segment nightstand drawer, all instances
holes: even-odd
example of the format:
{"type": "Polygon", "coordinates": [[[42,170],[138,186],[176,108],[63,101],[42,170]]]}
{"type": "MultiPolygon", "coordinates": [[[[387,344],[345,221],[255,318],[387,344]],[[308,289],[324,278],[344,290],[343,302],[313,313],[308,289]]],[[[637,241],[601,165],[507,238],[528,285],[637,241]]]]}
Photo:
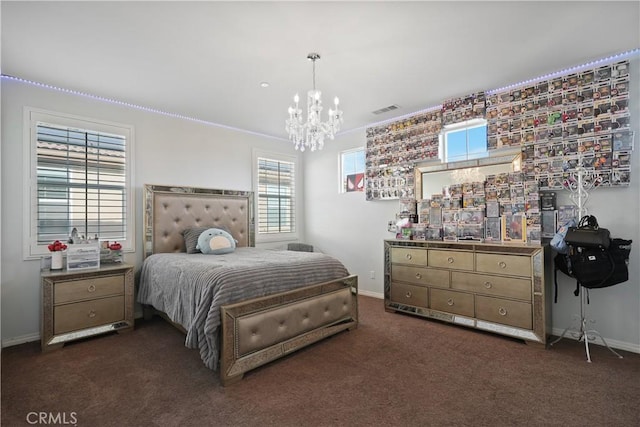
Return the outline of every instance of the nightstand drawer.
{"type": "Polygon", "coordinates": [[[389,296],[390,300],[397,303],[426,308],[428,305],[428,288],[424,287],[404,284],[392,283],[390,289],[390,294],[389,296]]]}
{"type": "Polygon", "coordinates": [[[525,279],[473,273],[461,272],[454,271],[452,274],[452,288],[483,294],[513,298],[531,301],[531,279],[525,279]]]}
{"type": "Polygon", "coordinates": [[[476,317],[480,319],[526,329],[532,329],[532,308],[531,304],[521,302],[481,296],[476,296],[476,317]]]}
{"type": "Polygon", "coordinates": [[[449,288],[449,270],[443,270],[395,265],[393,264],[391,278],[395,281],[403,281],[423,285],[442,287],[449,288]]]}
{"type": "Polygon", "coordinates": [[[54,334],[59,334],[72,331],[89,328],[118,321],[124,319],[124,296],[111,297],[76,303],[61,305],[54,307],[54,334]]]}
{"type": "Polygon", "coordinates": [[[531,258],[527,256],[493,254],[479,253],[476,255],[477,271],[483,272],[530,277],[532,273],[531,266],[531,258]]]}
{"type": "Polygon", "coordinates": [[[469,252],[433,250],[430,250],[428,264],[431,267],[439,267],[451,269],[466,270],[473,270],[473,253],[469,252]]]}
{"type": "Polygon", "coordinates": [[[430,308],[441,311],[470,317],[474,317],[474,298],[473,294],[439,289],[431,289],[430,296],[431,300],[430,304],[430,308]]]}
{"type": "Polygon", "coordinates": [[[64,281],[56,283],[54,293],[54,304],[58,304],[76,301],[98,298],[111,295],[124,295],[125,279],[123,275],[114,275],[110,276],[96,277],[78,280],[64,281]]]}
{"type": "Polygon", "coordinates": [[[405,248],[392,248],[390,257],[392,263],[396,263],[416,265],[427,265],[427,250],[423,249],[405,248]]]}

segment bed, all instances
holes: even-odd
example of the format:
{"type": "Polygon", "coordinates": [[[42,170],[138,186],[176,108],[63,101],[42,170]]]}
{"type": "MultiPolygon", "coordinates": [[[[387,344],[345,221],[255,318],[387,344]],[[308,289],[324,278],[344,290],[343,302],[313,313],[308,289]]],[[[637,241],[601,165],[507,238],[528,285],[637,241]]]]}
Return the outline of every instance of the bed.
{"type": "Polygon", "coordinates": [[[255,248],[253,192],[152,185],[144,185],[144,261],[141,269],[137,300],[143,307],[146,316],[158,314],[186,333],[185,346],[199,350],[204,364],[214,371],[218,370],[222,386],[239,380],[249,371],[339,332],[356,328],[358,323],[357,291],[359,281],[337,259],[321,253],[255,248]],[[235,251],[220,255],[194,253],[193,237],[208,226],[227,230],[236,241],[235,251]]]}

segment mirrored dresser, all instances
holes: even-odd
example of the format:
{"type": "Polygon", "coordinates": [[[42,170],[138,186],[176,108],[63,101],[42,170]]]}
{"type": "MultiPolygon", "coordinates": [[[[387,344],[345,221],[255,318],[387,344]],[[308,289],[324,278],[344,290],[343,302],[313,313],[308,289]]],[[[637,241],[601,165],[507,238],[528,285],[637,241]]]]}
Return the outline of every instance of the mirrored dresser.
{"type": "Polygon", "coordinates": [[[545,276],[545,258],[550,256],[548,245],[538,245],[494,243],[395,240],[384,240],[384,296],[385,310],[391,312],[402,312],[505,335],[545,345],[551,332],[550,279],[545,276]]]}

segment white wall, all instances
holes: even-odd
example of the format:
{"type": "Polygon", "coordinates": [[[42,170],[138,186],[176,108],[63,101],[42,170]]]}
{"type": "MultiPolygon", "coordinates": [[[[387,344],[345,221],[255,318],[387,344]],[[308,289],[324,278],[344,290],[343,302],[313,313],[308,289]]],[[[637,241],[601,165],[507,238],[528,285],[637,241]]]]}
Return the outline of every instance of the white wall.
{"type": "MultiPolygon", "coordinates": [[[[135,125],[135,155],[136,214],[137,236],[142,228],[141,189],[143,184],[165,184],[251,190],[251,150],[257,148],[293,154],[291,146],[285,142],[166,117],[4,80],[2,84],[1,223],[2,234],[1,263],[2,344],[7,345],[39,338],[40,311],[39,261],[22,261],[22,224],[25,214],[22,210],[22,170],[23,160],[22,107],[28,106],[135,125]]],[[[365,130],[342,134],[334,141],[327,141],[323,152],[305,153],[302,170],[304,195],[300,209],[304,219],[301,239],[344,262],[351,273],[358,275],[361,293],[380,296],[383,292],[383,240],[393,236],[386,231],[387,222],[394,218],[399,205],[398,201],[365,201],[363,193],[338,194],[338,159],[340,151],[365,146],[365,130]],[[369,278],[372,270],[375,278],[369,278]]],[[[638,62],[636,57],[632,62],[631,97],[632,125],[636,135],[636,148],[632,156],[632,185],[628,188],[600,189],[593,192],[588,205],[591,213],[597,216],[602,226],[609,228],[614,236],[633,239],[629,282],[592,292],[587,314],[596,321],[595,326],[610,343],[619,348],[640,352],[640,201],[640,154],[638,62]]],[[[570,279],[561,277],[559,300],[552,308],[554,333],[558,333],[572,323],[572,316],[579,314],[579,301],[572,293],[574,285],[570,279]]],[[[136,253],[126,255],[126,261],[139,265],[142,258],[141,244],[138,240],[136,253]]],[[[570,203],[560,198],[561,205],[570,203]]]]}
{"type": "MultiPolygon", "coordinates": [[[[39,260],[23,261],[22,248],[23,221],[28,220],[23,205],[23,107],[27,106],[80,116],[133,125],[135,129],[135,150],[134,179],[136,195],[136,253],[125,254],[125,261],[140,266],[142,258],[142,188],[144,184],[178,185],[239,190],[252,190],[252,150],[256,148],[266,151],[297,155],[292,146],[287,142],[147,112],[2,79],[2,102],[1,207],[2,246],[1,251],[1,318],[3,346],[38,339],[40,327],[40,305],[39,260]]],[[[304,223],[300,222],[300,236],[304,237],[304,223]]],[[[304,214],[304,204],[298,207],[302,219],[304,214]]],[[[270,247],[281,247],[285,243],[273,243],[270,247]]],[[[303,179],[301,175],[298,188],[302,188],[303,179]]]]}
{"type": "MultiPolygon", "coordinates": [[[[366,146],[365,130],[340,135],[335,141],[326,142],[323,152],[305,155],[305,200],[307,240],[321,249],[331,253],[343,261],[352,273],[359,275],[359,287],[365,293],[383,296],[383,240],[394,236],[386,231],[388,221],[393,219],[399,207],[399,201],[365,201],[364,193],[339,194],[337,190],[339,151],[366,146]],[[375,271],[375,279],[370,278],[370,271],[375,271]]],[[[631,62],[631,108],[632,128],[635,132],[635,150],[632,155],[633,168],[630,188],[601,188],[593,191],[587,205],[589,212],[597,217],[601,226],[609,229],[614,237],[633,239],[629,271],[630,281],[608,288],[590,290],[590,302],[586,310],[587,317],[596,321],[588,327],[597,330],[602,334],[609,345],[640,353],[640,151],[640,136],[638,119],[640,115],[639,61],[637,55],[631,62]]],[[[554,333],[559,334],[574,322],[573,315],[580,315],[580,300],[573,295],[576,282],[560,273],[558,303],[551,306],[554,333]]],[[[571,204],[567,192],[560,192],[557,204],[571,204]]],[[[507,85],[515,82],[503,82],[507,85]]]]}

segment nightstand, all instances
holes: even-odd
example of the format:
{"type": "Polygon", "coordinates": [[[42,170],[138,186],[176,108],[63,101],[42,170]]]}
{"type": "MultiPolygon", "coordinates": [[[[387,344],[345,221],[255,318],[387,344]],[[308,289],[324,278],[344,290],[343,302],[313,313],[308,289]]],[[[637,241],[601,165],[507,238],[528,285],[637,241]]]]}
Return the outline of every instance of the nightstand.
{"type": "Polygon", "coordinates": [[[97,269],[74,271],[43,271],[41,275],[42,296],[41,343],[42,352],[62,347],[66,342],[114,331],[131,331],[134,326],[134,277],[133,266],[125,264],[105,265],[97,269]]]}

